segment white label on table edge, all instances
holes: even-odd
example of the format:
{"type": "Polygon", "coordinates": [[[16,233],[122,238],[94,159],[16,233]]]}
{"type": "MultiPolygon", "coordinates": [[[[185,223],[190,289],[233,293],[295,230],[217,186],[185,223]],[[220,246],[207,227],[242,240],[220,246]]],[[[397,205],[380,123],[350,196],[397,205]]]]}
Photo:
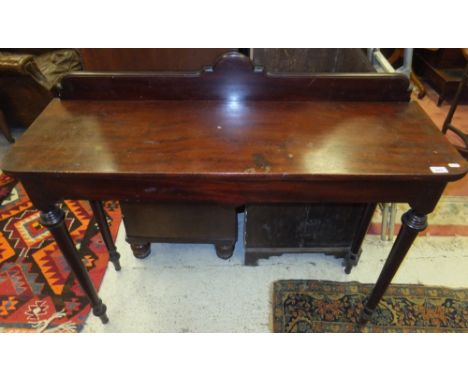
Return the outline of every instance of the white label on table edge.
{"type": "Polygon", "coordinates": [[[430,169],[432,173],[447,173],[449,172],[447,168],[444,166],[430,166],[430,169]]]}

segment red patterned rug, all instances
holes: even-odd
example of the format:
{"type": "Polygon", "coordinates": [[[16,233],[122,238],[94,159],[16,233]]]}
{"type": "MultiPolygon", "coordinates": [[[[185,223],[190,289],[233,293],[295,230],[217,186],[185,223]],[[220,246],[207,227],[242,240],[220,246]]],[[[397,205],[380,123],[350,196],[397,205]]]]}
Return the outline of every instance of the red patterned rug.
{"type": "MultiPolygon", "coordinates": [[[[0,332],[77,332],[82,329],[91,308],[86,297],[49,232],[39,222],[39,212],[32,205],[21,184],[17,184],[4,174],[0,175],[0,332]]],[[[65,220],[81,257],[89,272],[94,285],[98,289],[101,284],[109,262],[108,253],[93,217],[89,203],[84,201],[65,201],[62,205],[65,211],[65,220]]],[[[115,241],[121,220],[120,210],[117,202],[105,202],[104,206],[109,220],[112,234],[115,241]]]]}

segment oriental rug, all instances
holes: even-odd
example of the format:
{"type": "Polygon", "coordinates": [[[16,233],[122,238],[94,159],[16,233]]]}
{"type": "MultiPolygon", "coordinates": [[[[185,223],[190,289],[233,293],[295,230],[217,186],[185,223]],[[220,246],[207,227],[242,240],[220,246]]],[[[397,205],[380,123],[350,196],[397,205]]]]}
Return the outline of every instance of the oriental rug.
{"type": "MultiPolygon", "coordinates": [[[[76,280],[64,258],[47,229],[40,224],[38,211],[34,209],[23,187],[4,174],[0,175],[0,332],[77,332],[82,329],[91,308],[87,298],[76,280]]],[[[101,284],[108,265],[108,253],[93,217],[92,210],[86,201],[65,201],[62,205],[65,211],[65,222],[77,247],[80,256],[88,271],[97,290],[101,284]]],[[[104,206],[114,240],[122,217],[117,202],[105,202],[104,206]]]]}
{"type": "Polygon", "coordinates": [[[304,280],[282,280],[274,283],[273,307],[273,332],[302,333],[319,333],[384,332],[388,333],[397,332],[421,332],[425,333],[456,332],[468,332],[468,289],[454,289],[416,285],[395,284],[390,286],[381,301],[371,321],[366,326],[359,326],[357,322],[363,307],[363,302],[370,293],[374,285],[368,284],[304,280]]]}

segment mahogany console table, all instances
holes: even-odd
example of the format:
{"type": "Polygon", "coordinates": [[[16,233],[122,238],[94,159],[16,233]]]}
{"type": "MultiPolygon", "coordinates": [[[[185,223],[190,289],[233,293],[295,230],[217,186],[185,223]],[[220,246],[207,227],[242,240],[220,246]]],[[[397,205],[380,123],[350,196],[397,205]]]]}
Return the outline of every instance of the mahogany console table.
{"type": "Polygon", "coordinates": [[[1,167],[6,174],[18,178],[23,184],[34,205],[41,211],[41,223],[48,227],[92,304],[94,314],[107,323],[106,307],[99,298],[79,257],[64,222],[64,212],[55,204],[65,198],[90,200],[113,263],[119,269],[119,255],[112,242],[99,201],[111,199],[126,201],[208,203],[235,207],[255,203],[353,203],[408,202],[412,208],[402,216],[403,224],[373,291],[366,301],[360,320],[363,325],[368,321],[418,233],[427,226],[426,215],[433,210],[447,183],[462,178],[468,170],[467,164],[437,129],[416,103],[408,103],[408,79],[399,75],[366,74],[294,75],[268,75],[239,53],[228,53],[219,59],[215,67],[196,73],[128,73],[124,74],[76,73],[63,78],[59,99],[54,99],[28,130],[9,151],[1,167]]]}

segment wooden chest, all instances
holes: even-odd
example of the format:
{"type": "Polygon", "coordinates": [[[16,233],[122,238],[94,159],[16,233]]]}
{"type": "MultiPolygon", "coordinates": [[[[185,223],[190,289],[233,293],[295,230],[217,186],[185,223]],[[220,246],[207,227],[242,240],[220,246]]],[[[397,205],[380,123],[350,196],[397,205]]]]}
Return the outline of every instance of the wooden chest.
{"type": "Polygon", "coordinates": [[[128,240],[136,257],[143,258],[150,255],[150,242],[189,243],[211,243],[215,245],[216,252],[219,257],[226,259],[232,256],[237,236],[237,217],[235,208],[223,206],[206,204],[174,203],[137,203],[121,202],[122,214],[128,240]]]}
{"type": "Polygon", "coordinates": [[[344,258],[348,274],[352,265],[356,265],[359,257],[361,245],[374,210],[376,206],[365,204],[306,204],[272,205],[264,204],[260,205],[247,205],[245,216],[245,265],[256,265],[258,260],[285,253],[319,252],[344,258]]]}

